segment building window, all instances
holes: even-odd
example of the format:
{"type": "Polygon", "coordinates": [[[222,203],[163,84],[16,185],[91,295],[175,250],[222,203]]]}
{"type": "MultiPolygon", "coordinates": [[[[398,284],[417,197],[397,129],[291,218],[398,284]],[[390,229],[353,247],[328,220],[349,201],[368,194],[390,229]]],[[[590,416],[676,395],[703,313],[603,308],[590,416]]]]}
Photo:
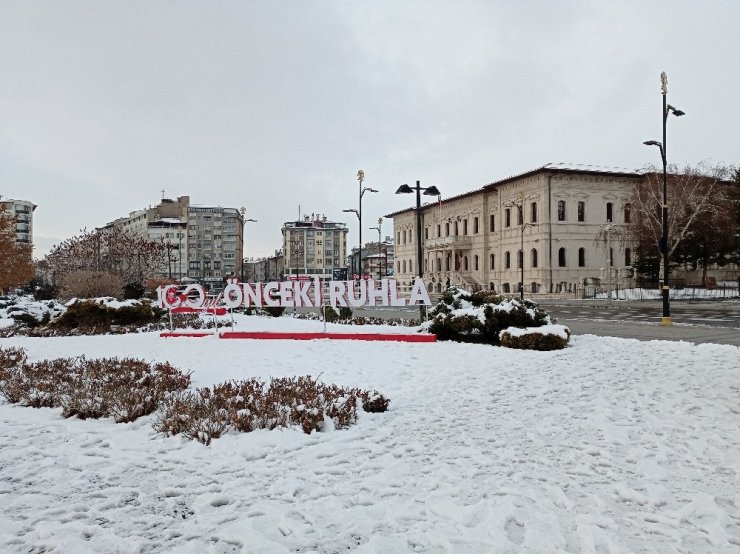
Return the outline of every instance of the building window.
{"type": "Polygon", "coordinates": [[[511,209],[506,207],[505,212],[505,227],[509,228],[511,225],[511,209]]]}
{"type": "Polygon", "coordinates": [[[429,239],[429,228],[427,227],[425,227],[425,239],[429,239]]]}
{"type": "Polygon", "coordinates": [[[495,230],[495,216],[494,214],[490,214],[489,217],[489,230],[490,232],[494,232],[495,230]]]}
{"type": "Polygon", "coordinates": [[[479,221],[478,217],[474,217],[473,222],[473,232],[474,234],[478,234],[479,232],[479,221]]]}
{"type": "Polygon", "coordinates": [[[557,206],[557,217],[558,221],[565,221],[566,217],[566,204],[564,200],[559,200],[557,206]]]}
{"type": "Polygon", "coordinates": [[[442,269],[442,262],[441,258],[437,258],[436,263],[436,267],[437,271],[441,271],[442,269]]]}
{"type": "Polygon", "coordinates": [[[447,222],[445,224],[445,236],[448,237],[450,236],[450,224],[451,223],[447,222]]]}
{"type": "Polygon", "coordinates": [[[437,226],[437,238],[440,238],[441,236],[441,226],[439,223],[437,226]]]}
{"type": "Polygon", "coordinates": [[[465,256],[463,258],[463,267],[464,271],[468,271],[469,267],[468,266],[468,258],[469,257],[465,256]]]}
{"type": "Polygon", "coordinates": [[[409,273],[413,273],[413,260],[409,260],[408,266],[409,270],[409,273]]]}
{"type": "Polygon", "coordinates": [[[536,249],[532,249],[531,252],[531,267],[533,268],[537,268],[538,266],[538,252],[536,249]]]}
{"type": "Polygon", "coordinates": [[[401,244],[401,234],[399,230],[397,233],[397,244],[401,244]]]}
{"type": "Polygon", "coordinates": [[[578,253],[578,263],[579,267],[584,267],[586,266],[585,257],[585,249],[583,248],[579,248],[578,253]]]}
{"type": "Polygon", "coordinates": [[[490,268],[491,270],[495,270],[495,256],[494,254],[490,254],[489,258],[490,268]]]}
{"type": "Polygon", "coordinates": [[[609,202],[606,205],[606,218],[607,222],[612,222],[613,220],[613,203],[609,202]]]}
{"type": "Polygon", "coordinates": [[[454,224],[454,236],[458,236],[459,234],[459,223],[457,220],[454,224]]]}
{"type": "Polygon", "coordinates": [[[451,263],[451,255],[449,254],[447,254],[445,261],[445,267],[446,271],[450,271],[451,263]]]}
{"type": "Polygon", "coordinates": [[[559,267],[566,267],[566,252],[565,248],[561,247],[558,251],[558,261],[559,267]]]}
{"type": "Polygon", "coordinates": [[[402,273],[406,273],[406,260],[403,260],[402,262],[402,266],[403,270],[402,273]]]}
{"type": "Polygon", "coordinates": [[[523,220],[523,205],[517,207],[517,225],[523,225],[524,221],[523,220]]]}
{"type": "Polygon", "coordinates": [[[466,219],[464,220],[463,221],[463,235],[468,235],[468,220],[466,219]]]}
{"type": "Polygon", "coordinates": [[[530,207],[531,209],[531,222],[536,224],[538,216],[537,209],[537,204],[536,202],[532,202],[530,207]]]}
{"type": "Polygon", "coordinates": [[[624,223],[628,225],[631,221],[631,204],[627,203],[624,208],[624,223]]]}
{"type": "Polygon", "coordinates": [[[523,264],[523,251],[521,250],[519,250],[517,254],[517,268],[520,269],[522,268],[523,264]]]}
{"type": "Polygon", "coordinates": [[[626,247],[624,255],[625,265],[626,266],[630,266],[631,264],[631,249],[626,247]]]}
{"type": "Polygon", "coordinates": [[[505,267],[506,269],[510,269],[511,267],[511,258],[510,253],[511,252],[507,251],[505,253],[505,267]]]}
{"type": "Polygon", "coordinates": [[[585,220],[585,202],[583,201],[579,201],[577,205],[577,218],[578,222],[584,222],[585,220]]]}
{"type": "Polygon", "coordinates": [[[396,268],[397,273],[401,273],[401,262],[399,261],[396,262],[397,270],[396,268]]]}
{"type": "Polygon", "coordinates": [[[478,255],[474,255],[474,270],[479,270],[479,259],[478,255]]]}

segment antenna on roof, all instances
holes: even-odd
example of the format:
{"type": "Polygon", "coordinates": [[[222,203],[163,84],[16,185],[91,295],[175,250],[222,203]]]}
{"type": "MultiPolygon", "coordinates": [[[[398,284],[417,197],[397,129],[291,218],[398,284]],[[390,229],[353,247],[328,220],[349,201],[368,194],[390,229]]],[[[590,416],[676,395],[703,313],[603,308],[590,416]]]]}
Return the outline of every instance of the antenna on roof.
{"type": "Polygon", "coordinates": [[[161,194],[162,192],[162,199],[166,198],[165,197],[165,189],[162,189],[161,194]]]}

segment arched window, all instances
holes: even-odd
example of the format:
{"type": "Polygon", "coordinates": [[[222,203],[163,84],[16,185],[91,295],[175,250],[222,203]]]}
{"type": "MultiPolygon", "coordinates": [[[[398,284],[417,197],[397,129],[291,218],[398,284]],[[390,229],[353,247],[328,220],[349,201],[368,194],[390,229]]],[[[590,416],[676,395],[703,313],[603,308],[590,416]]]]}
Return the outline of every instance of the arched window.
{"type": "Polygon", "coordinates": [[[631,249],[626,247],[624,255],[625,262],[625,266],[631,266],[631,249]]]}
{"type": "Polygon", "coordinates": [[[628,203],[624,205],[624,223],[627,224],[631,222],[631,205],[632,204],[628,203]]]}
{"type": "Polygon", "coordinates": [[[566,251],[564,247],[560,247],[558,251],[558,261],[559,267],[566,267],[566,251]]]}
{"type": "Polygon", "coordinates": [[[489,258],[490,268],[492,270],[496,269],[495,268],[495,256],[494,254],[490,254],[489,258]]]}
{"type": "Polygon", "coordinates": [[[557,204],[557,217],[558,221],[565,221],[566,219],[566,202],[563,200],[559,200],[557,204]]]}
{"type": "Polygon", "coordinates": [[[506,251],[505,254],[505,267],[506,269],[510,269],[511,267],[511,256],[509,251],[506,251]]]}
{"type": "Polygon", "coordinates": [[[507,228],[511,226],[511,209],[506,207],[505,212],[505,227],[507,227],[507,228]]]}
{"type": "Polygon", "coordinates": [[[585,220],[585,202],[583,201],[579,201],[577,205],[577,218],[578,222],[584,222],[585,220]]]}
{"type": "Polygon", "coordinates": [[[450,224],[451,223],[447,222],[445,224],[445,236],[448,237],[450,236],[450,224]]]}
{"type": "Polygon", "coordinates": [[[531,212],[530,216],[531,220],[532,223],[536,223],[538,218],[537,202],[532,202],[530,208],[531,208],[531,212]]]}
{"type": "Polygon", "coordinates": [[[523,265],[523,251],[521,250],[519,250],[517,254],[517,268],[521,269],[523,265]]]}
{"type": "Polygon", "coordinates": [[[495,291],[495,286],[493,282],[490,282],[489,285],[489,290],[491,291],[495,291]]]}
{"type": "Polygon", "coordinates": [[[611,202],[607,202],[606,207],[606,221],[608,222],[612,222],[613,220],[613,203],[611,202]]]}
{"type": "Polygon", "coordinates": [[[532,249],[531,252],[531,267],[533,268],[537,268],[538,266],[538,253],[537,249],[532,249]]]}
{"type": "Polygon", "coordinates": [[[583,248],[579,248],[578,253],[578,263],[579,267],[584,267],[586,266],[585,255],[585,249],[583,248]]]}
{"type": "Polygon", "coordinates": [[[479,270],[479,259],[478,255],[474,255],[474,270],[479,270]]]}

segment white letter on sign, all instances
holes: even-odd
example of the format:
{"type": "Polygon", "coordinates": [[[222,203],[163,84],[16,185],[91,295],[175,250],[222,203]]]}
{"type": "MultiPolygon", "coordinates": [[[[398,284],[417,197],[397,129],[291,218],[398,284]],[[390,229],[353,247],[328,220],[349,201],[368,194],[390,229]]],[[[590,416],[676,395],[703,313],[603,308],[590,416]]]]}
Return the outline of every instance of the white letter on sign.
{"type": "Polygon", "coordinates": [[[369,306],[374,306],[378,305],[383,306],[388,306],[388,283],[387,279],[382,279],[380,282],[380,289],[375,289],[376,281],[371,279],[367,281],[367,302],[369,306]]]}
{"type": "Polygon", "coordinates": [[[279,298],[273,298],[273,293],[277,294],[277,290],[279,289],[279,284],[276,282],[270,282],[265,284],[263,291],[263,297],[264,305],[270,307],[279,307],[279,298]]]}
{"type": "Polygon", "coordinates": [[[346,292],[345,283],[341,281],[331,281],[329,289],[330,296],[329,305],[333,307],[343,306],[347,306],[344,296],[346,292]]]}
{"type": "Polygon", "coordinates": [[[428,294],[427,290],[423,281],[420,277],[416,277],[413,285],[409,299],[409,305],[420,303],[424,305],[431,305],[432,303],[428,294]]]}
{"type": "Polygon", "coordinates": [[[389,281],[390,297],[390,306],[405,306],[406,302],[404,298],[398,298],[397,281],[394,279],[389,281]]]}

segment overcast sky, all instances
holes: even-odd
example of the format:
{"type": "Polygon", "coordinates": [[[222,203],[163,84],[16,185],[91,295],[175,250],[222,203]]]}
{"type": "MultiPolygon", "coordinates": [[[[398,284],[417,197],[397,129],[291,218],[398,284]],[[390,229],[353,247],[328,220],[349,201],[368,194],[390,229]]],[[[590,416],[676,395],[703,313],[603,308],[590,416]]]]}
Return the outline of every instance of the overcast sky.
{"type": "MultiPolygon", "coordinates": [[[[497,1],[173,1],[0,1],[0,195],[38,203],[34,218],[37,258],[62,239],[153,204],[165,197],[190,196],[192,204],[246,207],[248,216],[260,222],[247,224],[245,256],[268,256],[281,246],[280,226],[304,213],[320,213],[349,225],[351,244],[357,242],[357,219],[341,209],[357,208],[357,169],[365,170],[366,184],[382,192],[363,197],[363,238],[373,240],[378,216],[412,206],[412,195],[394,196],[400,183],[436,185],[445,197],[463,193],[504,177],[553,162],[633,168],[659,162],[658,150],[641,145],[644,140],[661,138],[660,71],[669,75],[669,101],[688,115],[669,120],[668,155],[671,162],[740,162],[740,2],[734,0],[705,2],[497,1]]],[[[384,222],[383,235],[391,235],[391,221],[384,222]]]]}

